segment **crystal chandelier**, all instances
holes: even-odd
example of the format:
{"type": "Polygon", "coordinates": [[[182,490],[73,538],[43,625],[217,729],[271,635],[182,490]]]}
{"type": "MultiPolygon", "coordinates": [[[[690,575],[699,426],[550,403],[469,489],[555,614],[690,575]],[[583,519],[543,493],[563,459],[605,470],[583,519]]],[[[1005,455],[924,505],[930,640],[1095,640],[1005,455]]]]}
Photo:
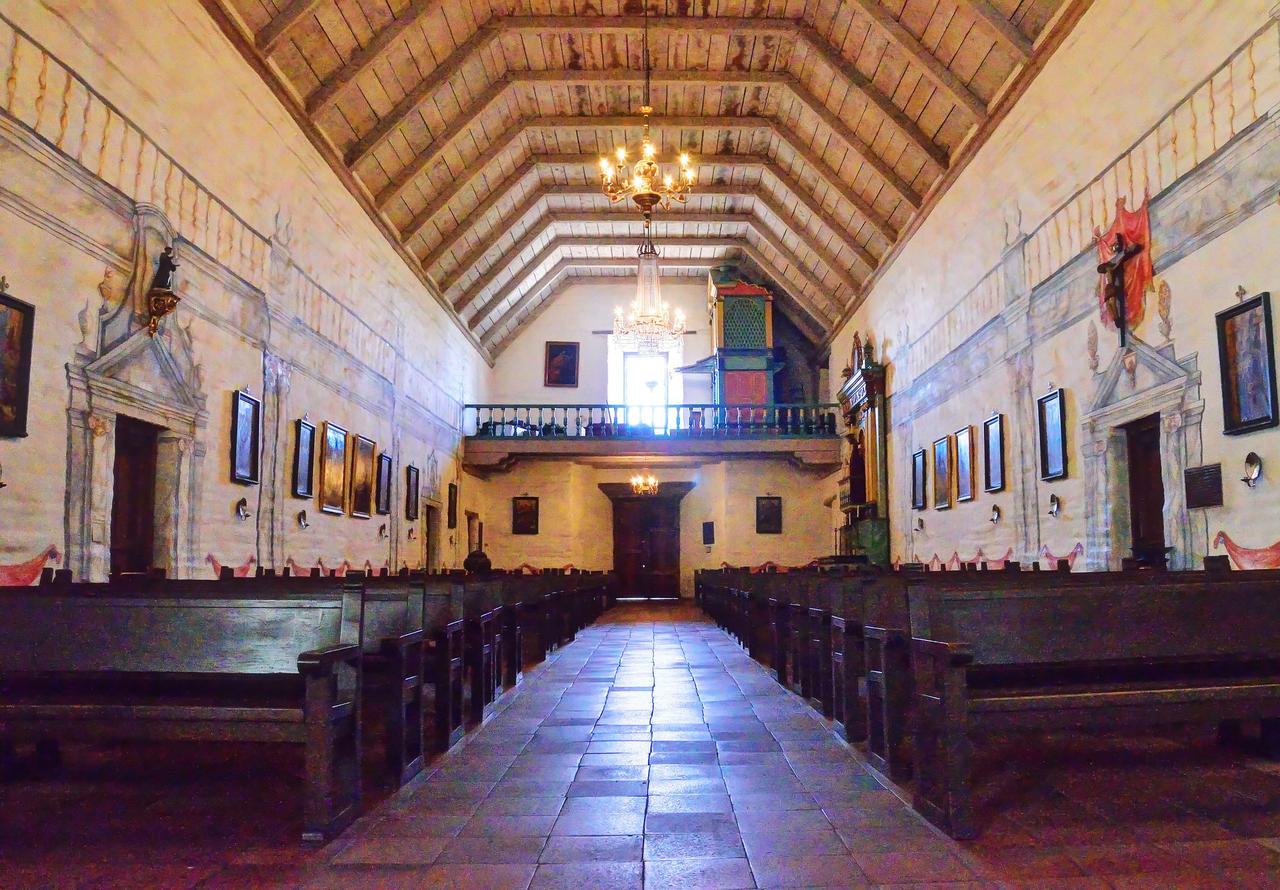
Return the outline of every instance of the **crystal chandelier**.
{"type": "Polygon", "coordinates": [[[630,482],[634,495],[656,495],[659,488],[659,483],[655,476],[651,474],[647,476],[642,474],[631,477],[630,482]]]}
{"type": "Polygon", "coordinates": [[[694,183],[695,175],[688,155],[680,154],[678,175],[664,174],[655,157],[658,151],[650,138],[649,117],[653,111],[650,101],[650,82],[651,74],[648,45],[648,7],[645,3],[643,53],[645,70],[643,116],[643,135],[640,147],[640,159],[628,172],[626,147],[619,147],[615,153],[618,163],[612,167],[607,157],[600,160],[604,192],[613,204],[629,197],[641,208],[644,221],[644,239],[639,251],[637,292],[628,314],[619,307],[615,310],[614,335],[620,347],[648,354],[663,352],[680,343],[686,329],[684,314],[679,310],[672,311],[661,298],[658,255],[650,234],[653,207],[669,208],[671,202],[684,203],[694,183]]]}

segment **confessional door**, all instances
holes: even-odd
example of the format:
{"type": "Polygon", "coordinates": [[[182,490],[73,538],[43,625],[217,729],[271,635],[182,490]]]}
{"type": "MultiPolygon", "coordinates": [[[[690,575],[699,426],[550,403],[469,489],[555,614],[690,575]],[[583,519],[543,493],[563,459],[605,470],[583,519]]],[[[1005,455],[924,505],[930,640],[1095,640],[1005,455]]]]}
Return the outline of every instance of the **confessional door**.
{"type": "Polygon", "coordinates": [[[111,530],[110,573],[146,572],[153,563],[155,530],[155,494],[159,427],[120,414],[116,423],[111,530]]]}
{"type": "Polygon", "coordinates": [[[1142,563],[1163,565],[1165,554],[1164,517],[1164,494],[1160,448],[1160,415],[1152,415],[1125,426],[1128,461],[1130,512],[1133,557],[1142,563]]]}
{"type": "Polygon", "coordinates": [[[614,500],[614,569],[618,576],[619,596],[631,598],[673,598],[679,596],[680,570],[679,498],[654,496],[614,500]]]}

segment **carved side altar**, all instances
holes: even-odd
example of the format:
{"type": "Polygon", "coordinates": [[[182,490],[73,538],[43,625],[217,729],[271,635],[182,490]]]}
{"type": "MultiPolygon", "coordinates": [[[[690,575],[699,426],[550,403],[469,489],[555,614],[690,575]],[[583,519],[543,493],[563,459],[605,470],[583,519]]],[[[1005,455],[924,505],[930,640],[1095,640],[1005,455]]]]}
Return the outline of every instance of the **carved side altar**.
{"type": "Polygon", "coordinates": [[[885,366],[874,361],[871,344],[863,346],[856,337],[850,367],[845,370],[846,380],[839,393],[839,400],[846,424],[847,458],[847,475],[841,480],[840,505],[846,521],[838,536],[837,557],[865,556],[872,564],[885,565],[889,564],[888,487],[888,472],[886,456],[885,366]]]}

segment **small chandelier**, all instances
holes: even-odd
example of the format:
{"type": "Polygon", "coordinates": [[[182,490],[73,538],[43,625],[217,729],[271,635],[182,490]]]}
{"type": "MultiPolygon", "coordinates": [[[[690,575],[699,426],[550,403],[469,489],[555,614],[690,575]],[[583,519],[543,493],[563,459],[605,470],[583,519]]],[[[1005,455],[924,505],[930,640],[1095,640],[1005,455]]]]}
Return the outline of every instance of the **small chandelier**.
{"type": "Polygon", "coordinates": [[[650,234],[649,222],[646,218],[644,240],[639,250],[639,261],[637,279],[637,295],[631,305],[630,312],[625,315],[621,307],[615,309],[613,333],[620,349],[637,351],[643,354],[654,354],[666,351],[680,343],[686,331],[686,320],[682,310],[672,310],[661,298],[658,255],[650,234]]]}
{"type": "Polygon", "coordinates": [[[639,152],[640,160],[628,171],[627,165],[628,151],[624,145],[615,149],[616,165],[612,165],[607,157],[601,157],[600,164],[603,180],[603,190],[613,204],[630,197],[644,212],[647,221],[653,207],[659,205],[668,210],[671,202],[684,203],[695,181],[695,174],[688,154],[681,154],[678,159],[678,175],[664,174],[656,159],[657,149],[650,137],[649,117],[653,112],[650,96],[651,70],[648,43],[648,5],[646,0],[644,11],[643,49],[644,69],[644,100],[640,112],[643,117],[643,133],[639,152]]]}
{"type": "Polygon", "coordinates": [[[630,482],[634,494],[639,496],[656,495],[659,489],[659,483],[655,476],[639,474],[631,477],[630,482]]]}

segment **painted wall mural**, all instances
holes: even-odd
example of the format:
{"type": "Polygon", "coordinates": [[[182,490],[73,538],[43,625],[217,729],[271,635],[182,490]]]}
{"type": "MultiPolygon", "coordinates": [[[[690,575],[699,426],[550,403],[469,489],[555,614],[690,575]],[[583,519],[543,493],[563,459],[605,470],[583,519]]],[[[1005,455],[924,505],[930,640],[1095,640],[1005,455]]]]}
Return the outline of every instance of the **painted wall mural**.
{"type": "Polygon", "coordinates": [[[1229,556],[1238,569],[1273,569],[1280,568],[1280,541],[1268,547],[1255,549],[1246,548],[1236,544],[1226,532],[1219,530],[1214,539],[1214,550],[1225,547],[1229,556]]]}
{"type": "Polygon", "coordinates": [[[58,562],[62,559],[56,546],[50,545],[40,553],[30,559],[20,563],[11,565],[0,565],[0,586],[27,586],[35,582],[39,577],[43,569],[49,561],[58,562]]]}

